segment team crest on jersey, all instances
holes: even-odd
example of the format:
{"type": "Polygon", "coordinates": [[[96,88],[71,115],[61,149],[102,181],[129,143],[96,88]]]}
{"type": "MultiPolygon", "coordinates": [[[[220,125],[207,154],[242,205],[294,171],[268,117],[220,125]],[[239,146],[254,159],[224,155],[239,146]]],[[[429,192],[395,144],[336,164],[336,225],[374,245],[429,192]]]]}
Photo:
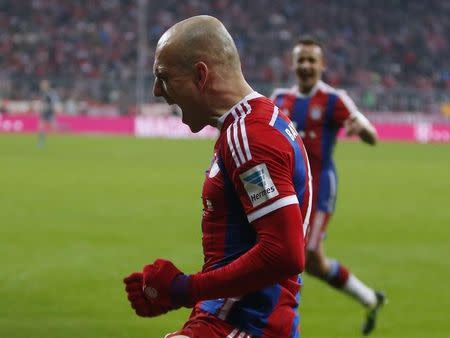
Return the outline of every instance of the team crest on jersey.
{"type": "Polygon", "coordinates": [[[250,199],[253,206],[257,206],[274,197],[279,194],[272,180],[266,164],[263,163],[254,167],[239,175],[239,176],[250,199]]]}
{"type": "Polygon", "coordinates": [[[310,114],[312,119],[315,120],[319,120],[321,118],[322,114],[322,107],[320,106],[314,106],[311,108],[311,112],[310,114]]]}

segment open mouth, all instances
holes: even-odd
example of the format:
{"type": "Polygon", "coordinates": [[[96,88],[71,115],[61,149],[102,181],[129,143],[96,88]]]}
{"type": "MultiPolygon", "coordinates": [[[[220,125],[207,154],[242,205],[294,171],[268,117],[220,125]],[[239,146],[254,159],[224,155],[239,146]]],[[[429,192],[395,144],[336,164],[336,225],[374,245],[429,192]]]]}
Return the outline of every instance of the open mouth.
{"type": "Polygon", "coordinates": [[[300,80],[305,81],[306,81],[310,80],[314,78],[314,74],[312,73],[304,73],[300,72],[299,74],[298,72],[298,75],[300,79],[300,80]]]}

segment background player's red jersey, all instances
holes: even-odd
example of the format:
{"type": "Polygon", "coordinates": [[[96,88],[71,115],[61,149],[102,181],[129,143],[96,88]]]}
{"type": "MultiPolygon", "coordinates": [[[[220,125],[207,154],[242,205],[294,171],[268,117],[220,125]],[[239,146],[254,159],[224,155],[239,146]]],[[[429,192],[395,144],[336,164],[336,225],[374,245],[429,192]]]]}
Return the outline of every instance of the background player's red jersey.
{"type": "Polygon", "coordinates": [[[299,92],[298,87],[276,89],[272,95],[273,101],[294,123],[304,143],[307,150],[313,172],[318,171],[333,164],[332,156],[333,148],[335,144],[338,130],[342,127],[344,122],[350,117],[358,113],[356,106],[349,96],[344,91],[335,89],[322,81],[318,81],[312,90],[310,94],[306,95],[299,92]]]}
{"type": "MultiPolygon", "coordinates": [[[[291,118],[303,141],[309,157],[313,179],[313,197],[312,219],[316,221],[314,213],[318,210],[330,214],[334,211],[337,191],[337,177],[335,165],[332,157],[338,131],[343,125],[345,121],[359,113],[353,101],[344,91],[335,89],[319,80],[308,95],[300,93],[298,87],[276,89],[272,95],[273,101],[285,114],[291,118]]],[[[315,241],[310,241],[308,245],[317,245],[321,235],[315,228],[312,232],[317,235],[315,241]]],[[[325,231],[325,226],[329,217],[320,225],[320,232],[325,231]]]]}

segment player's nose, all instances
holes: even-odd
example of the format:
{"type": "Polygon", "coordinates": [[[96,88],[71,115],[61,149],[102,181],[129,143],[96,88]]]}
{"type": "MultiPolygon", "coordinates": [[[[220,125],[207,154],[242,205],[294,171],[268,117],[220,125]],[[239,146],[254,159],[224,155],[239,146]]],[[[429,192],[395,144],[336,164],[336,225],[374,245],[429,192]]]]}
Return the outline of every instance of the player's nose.
{"type": "Polygon", "coordinates": [[[310,67],[312,65],[308,62],[303,62],[299,63],[298,67],[301,69],[306,69],[310,67]]]}

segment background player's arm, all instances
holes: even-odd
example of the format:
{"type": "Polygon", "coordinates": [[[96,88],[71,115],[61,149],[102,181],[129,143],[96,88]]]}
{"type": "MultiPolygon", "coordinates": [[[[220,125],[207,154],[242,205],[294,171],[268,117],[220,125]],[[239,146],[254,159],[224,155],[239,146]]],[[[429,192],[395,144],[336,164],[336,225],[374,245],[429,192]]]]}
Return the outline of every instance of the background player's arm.
{"type": "Polygon", "coordinates": [[[358,136],[364,142],[372,145],[376,144],[377,138],[377,133],[375,128],[365,116],[359,111],[354,102],[347,94],[344,90],[337,90],[338,100],[334,112],[334,119],[340,126],[344,126],[348,136],[358,136]]]}
{"type": "Polygon", "coordinates": [[[345,121],[344,126],[346,130],[347,135],[350,136],[357,135],[362,141],[371,145],[375,145],[377,140],[377,133],[375,128],[365,116],[359,112],[357,112],[351,116],[345,121]]]}

